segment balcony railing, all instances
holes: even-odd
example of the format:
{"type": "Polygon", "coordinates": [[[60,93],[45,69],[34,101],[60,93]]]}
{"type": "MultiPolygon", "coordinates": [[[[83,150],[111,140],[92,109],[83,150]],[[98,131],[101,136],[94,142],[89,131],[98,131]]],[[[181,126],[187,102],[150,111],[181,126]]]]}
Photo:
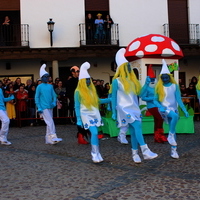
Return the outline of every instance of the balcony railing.
{"type": "Polygon", "coordinates": [[[0,47],[14,46],[19,47],[24,46],[28,47],[29,45],[29,25],[27,24],[13,24],[9,25],[0,25],[0,47]]]}
{"type": "Polygon", "coordinates": [[[105,29],[107,28],[103,27],[103,30],[98,29],[98,27],[94,24],[89,24],[81,23],[80,25],[79,23],[80,40],[80,44],[81,46],[88,45],[111,45],[118,46],[119,44],[119,35],[118,24],[112,24],[110,29],[105,29]],[[88,27],[89,25],[89,29],[88,27]]]}
{"type": "Polygon", "coordinates": [[[170,30],[171,29],[176,28],[177,33],[176,37],[178,38],[177,40],[177,41],[180,40],[179,44],[180,43],[188,43],[189,41],[189,44],[200,44],[200,33],[199,24],[188,24],[188,29],[189,33],[187,33],[189,38],[188,38],[181,40],[182,39],[177,37],[179,36],[177,35],[181,35],[184,31],[188,31],[184,28],[186,26],[181,26],[181,24],[172,24],[171,27],[169,30],[169,24],[164,24],[163,27],[164,35],[168,37],[172,37],[170,35],[170,30]],[[187,42],[184,41],[188,40],[187,41],[187,42]]]}

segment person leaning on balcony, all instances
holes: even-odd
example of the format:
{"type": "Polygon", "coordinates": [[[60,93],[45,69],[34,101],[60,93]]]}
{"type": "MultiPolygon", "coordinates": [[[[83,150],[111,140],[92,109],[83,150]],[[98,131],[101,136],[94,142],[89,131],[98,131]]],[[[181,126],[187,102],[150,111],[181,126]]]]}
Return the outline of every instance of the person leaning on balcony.
{"type": "Polygon", "coordinates": [[[93,18],[91,13],[88,13],[86,17],[85,24],[86,22],[86,40],[87,44],[91,44],[93,43],[94,29],[94,18],[93,18]]]}
{"type": "Polygon", "coordinates": [[[6,47],[7,46],[11,45],[11,34],[10,30],[11,32],[11,26],[10,28],[11,21],[9,17],[7,16],[6,15],[3,24],[2,22],[3,28],[2,26],[3,35],[3,39],[5,43],[6,47]]]}
{"type": "Polygon", "coordinates": [[[95,43],[99,43],[100,44],[104,42],[105,36],[104,24],[104,20],[100,17],[102,17],[102,14],[100,13],[97,14],[97,19],[95,19],[95,22],[94,22],[96,26],[96,29],[94,37],[95,39],[95,43]]]}

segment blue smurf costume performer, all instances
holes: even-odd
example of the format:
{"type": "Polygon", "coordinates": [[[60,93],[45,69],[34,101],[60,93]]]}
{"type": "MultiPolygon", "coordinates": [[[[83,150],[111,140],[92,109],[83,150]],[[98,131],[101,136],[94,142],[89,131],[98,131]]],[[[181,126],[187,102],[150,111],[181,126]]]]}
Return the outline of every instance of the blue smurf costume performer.
{"type": "Polygon", "coordinates": [[[91,145],[92,149],[91,151],[92,159],[94,163],[98,163],[103,161],[103,159],[99,151],[99,150],[98,127],[103,125],[99,110],[99,103],[109,103],[111,99],[99,99],[94,85],[91,80],[88,71],[89,67],[90,69],[90,65],[87,61],[81,65],[80,69],[79,80],[78,85],[75,91],[75,109],[77,120],[77,125],[83,127],[87,130],[88,128],[91,133],[91,145]]]}
{"type": "Polygon", "coordinates": [[[159,109],[160,112],[163,117],[163,118],[169,125],[169,132],[167,140],[171,146],[171,157],[176,159],[180,157],[179,156],[177,152],[176,131],[175,132],[176,125],[179,119],[178,108],[178,104],[187,118],[189,115],[182,101],[179,87],[178,85],[170,73],[170,72],[164,59],[162,61],[163,63],[158,82],[156,86],[155,91],[158,101],[162,106],[158,105],[159,109]]]}
{"type": "Polygon", "coordinates": [[[1,87],[0,89],[0,118],[2,125],[1,123],[0,137],[0,141],[2,145],[11,145],[11,141],[10,143],[7,139],[7,137],[9,129],[10,119],[8,118],[5,106],[5,102],[6,102],[10,101],[14,99],[14,95],[9,96],[11,97],[5,98],[4,97],[1,87]]]}
{"type": "Polygon", "coordinates": [[[155,74],[150,64],[147,67],[147,77],[144,85],[142,88],[142,90],[140,96],[143,101],[146,101],[148,112],[153,116],[154,120],[154,141],[160,143],[167,142],[167,139],[164,134],[163,123],[163,119],[161,115],[157,106],[158,104],[155,103],[155,94],[156,78],[155,74]]]}
{"type": "Polygon", "coordinates": [[[196,85],[197,97],[199,100],[199,107],[200,105],[200,77],[199,75],[198,81],[196,85]]]}
{"type": "Polygon", "coordinates": [[[152,159],[157,157],[158,155],[150,150],[145,142],[142,134],[141,117],[141,112],[139,107],[138,98],[139,93],[140,95],[141,86],[134,73],[130,65],[124,56],[125,52],[124,47],[117,52],[116,56],[117,70],[113,78],[112,87],[112,118],[117,121],[118,128],[122,127],[126,127],[129,125],[130,134],[131,134],[132,156],[134,162],[139,163],[142,161],[138,153],[138,145],[139,143],[144,159],[152,159]]]}
{"type": "Polygon", "coordinates": [[[36,88],[35,101],[37,108],[38,113],[40,113],[44,120],[46,124],[46,130],[45,143],[48,144],[55,144],[62,141],[62,139],[57,137],[55,126],[53,119],[53,109],[56,105],[57,98],[52,85],[50,84],[48,84],[49,78],[50,77],[48,72],[45,70],[46,66],[46,64],[43,64],[40,69],[40,77],[42,81],[42,83],[36,88]]]}

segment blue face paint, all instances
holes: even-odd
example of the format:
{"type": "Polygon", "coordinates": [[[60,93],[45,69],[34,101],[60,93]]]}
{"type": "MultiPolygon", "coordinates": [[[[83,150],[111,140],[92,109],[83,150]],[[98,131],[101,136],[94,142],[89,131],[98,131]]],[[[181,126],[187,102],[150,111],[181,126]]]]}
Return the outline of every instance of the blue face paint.
{"type": "Polygon", "coordinates": [[[163,74],[162,73],[161,78],[164,84],[165,83],[166,84],[170,82],[170,76],[167,74],[163,74]]]}
{"type": "Polygon", "coordinates": [[[49,80],[50,76],[47,72],[47,74],[44,74],[41,78],[41,79],[43,83],[47,83],[49,80]]]}
{"type": "Polygon", "coordinates": [[[90,78],[86,78],[86,83],[88,87],[91,83],[91,82],[90,78]]]}
{"type": "Polygon", "coordinates": [[[149,78],[151,79],[151,83],[154,83],[155,82],[155,78],[149,78]]]}

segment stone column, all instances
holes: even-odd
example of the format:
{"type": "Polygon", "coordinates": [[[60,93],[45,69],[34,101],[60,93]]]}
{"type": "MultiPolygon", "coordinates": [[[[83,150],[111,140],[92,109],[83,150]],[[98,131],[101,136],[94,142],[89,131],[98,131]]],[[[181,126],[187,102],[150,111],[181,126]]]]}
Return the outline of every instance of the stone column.
{"type": "Polygon", "coordinates": [[[57,76],[58,77],[59,77],[59,73],[58,62],[59,61],[56,60],[52,61],[52,76],[53,82],[57,76]]]}

